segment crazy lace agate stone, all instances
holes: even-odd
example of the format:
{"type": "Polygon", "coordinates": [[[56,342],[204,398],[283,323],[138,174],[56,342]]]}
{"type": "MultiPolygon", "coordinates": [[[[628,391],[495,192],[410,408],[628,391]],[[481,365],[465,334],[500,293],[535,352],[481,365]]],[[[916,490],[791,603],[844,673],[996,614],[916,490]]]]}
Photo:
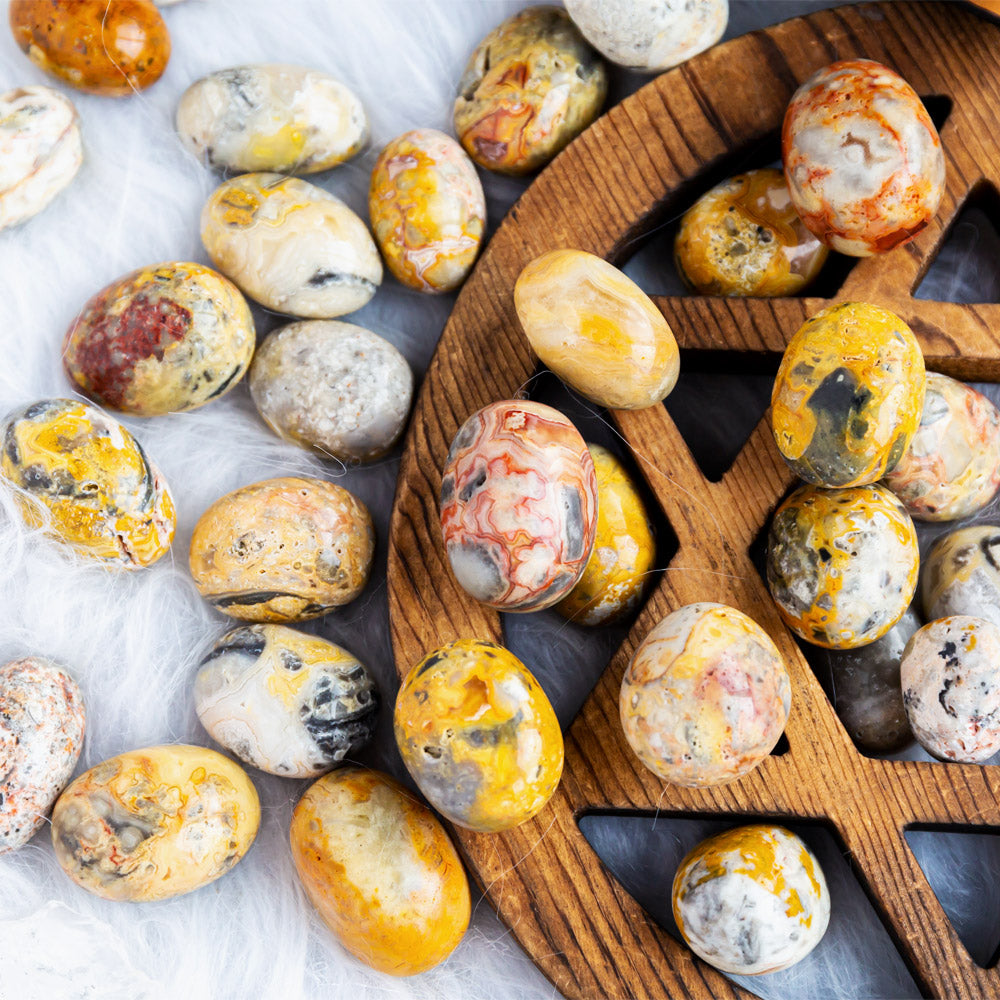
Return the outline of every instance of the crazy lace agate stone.
{"type": "Polygon", "coordinates": [[[1000,627],[1000,526],[985,524],[965,527],[939,537],[928,552],[921,569],[920,594],[925,618],[929,621],[952,616],[971,616],[987,620],[1000,627]]]}

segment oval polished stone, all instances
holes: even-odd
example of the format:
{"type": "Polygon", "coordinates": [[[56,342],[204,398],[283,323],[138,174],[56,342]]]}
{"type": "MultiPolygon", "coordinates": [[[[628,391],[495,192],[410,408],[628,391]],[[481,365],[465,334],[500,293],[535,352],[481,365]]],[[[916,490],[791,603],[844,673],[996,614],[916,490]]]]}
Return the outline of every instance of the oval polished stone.
{"type": "Polygon", "coordinates": [[[212,168],[234,172],[253,171],[306,174],[327,170],[351,158],[364,146],[369,134],[368,118],[358,96],[327,73],[298,66],[279,64],[254,64],[216,71],[195,82],[181,96],[176,115],[176,128],[185,146],[194,156],[212,168]]]}
{"type": "Polygon", "coordinates": [[[203,265],[187,262],[171,262],[138,269],[120,278],[93,296],[79,312],[64,339],[63,360],[68,376],[84,394],[107,407],[138,416],[153,416],[194,409],[229,392],[245,374],[255,349],[255,329],[250,309],[239,290],[227,279],[203,265]]]}
{"type": "Polygon", "coordinates": [[[170,37],[165,23],[152,0],[31,0],[11,0],[8,19],[16,42],[36,65],[79,90],[105,96],[127,96],[156,82],[165,70],[171,51],[170,37]]]}
{"type": "Polygon", "coordinates": [[[378,971],[397,976],[415,975],[440,963],[454,950],[464,934],[470,918],[470,897],[467,879],[458,854],[437,818],[389,775],[350,766],[323,776],[306,790],[293,812],[290,833],[292,857],[305,893],[335,937],[349,952],[378,971]]]}
{"type": "Polygon", "coordinates": [[[272,173],[249,173],[224,182],[209,198],[201,214],[201,238],[210,259],[250,297],[270,309],[305,318],[333,318],[357,310],[371,299],[383,278],[382,265],[374,242],[362,220],[337,197],[305,181],[272,173]]]}
{"type": "Polygon", "coordinates": [[[132,570],[150,565],[168,552],[176,526],[175,505],[160,471],[149,461],[139,443],[124,426],[94,407],[77,400],[53,399],[40,401],[8,417],[4,426],[0,470],[3,478],[26,492],[21,507],[26,522],[35,527],[44,526],[80,553],[106,563],[132,570]],[[49,509],[45,518],[31,500],[40,502],[49,509]]]}
{"type": "Polygon", "coordinates": [[[0,666],[0,832],[0,854],[23,846],[43,824],[51,806],[72,775],[83,746],[86,719],[83,698],[73,678],[58,665],[40,657],[26,657],[0,666]]]}
{"type": "Polygon", "coordinates": [[[983,618],[1000,627],[1000,527],[988,524],[968,526],[940,536],[928,552],[921,568],[921,603],[927,621],[958,615],[983,618]]]}
{"type": "Polygon", "coordinates": [[[270,333],[258,349],[248,377],[251,395],[263,419],[278,436],[346,463],[373,461],[389,452],[405,428],[413,393],[413,374],[404,356],[388,341],[363,327],[343,322],[318,320],[293,323],[270,333]]]}
{"type": "Polygon", "coordinates": [[[199,518],[191,539],[189,567],[199,592],[219,611],[239,619],[261,622],[300,621],[315,618],[356,598],[367,583],[371,569],[375,540],[371,517],[363,504],[342,487],[318,479],[292,477],[267,480],[243,487],[217,500],[199,518]]]}
{"type": "Polygon", "coordinates": [[[14,89],[0,95],[0,230],[16,225],[41,212],[74,178],[82,161],[82,145],[77,112],[73,104],[57,91],[45,86],[27,86],[14,89]]]}

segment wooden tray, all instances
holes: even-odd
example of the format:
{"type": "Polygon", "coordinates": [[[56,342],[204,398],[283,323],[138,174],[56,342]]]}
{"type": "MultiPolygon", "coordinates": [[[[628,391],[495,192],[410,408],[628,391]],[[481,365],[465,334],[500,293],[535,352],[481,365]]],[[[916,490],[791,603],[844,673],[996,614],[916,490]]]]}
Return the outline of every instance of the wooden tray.
{"type": "MultiPolygon", "coordinates": [[[[730,998],[751,996],[694,957],[651,919],[606,869],[579,829],[578,817],[594,809],[822,820],[835,829],[922,990],[947,998],[1000,997],[1000,970],[978,968],[961,944],[903,836],[913,823],[1000,828],[1000,767],[868,759],[856,751],[752,565],[747,550],[794,479],[774,448],[766,416],[720,482],[707,481],[663,405],[612,415],[680,542],[674,561],[687,571],[665,574],[566,735],[566,766],[553,802],[534,820],[502,835],[454,831],[474,875],[531,958],[568,998],[730,998]],[[688,789],[666,785],[643,767],[624,741],[617,713],[622,673],[638,641],[668,611],[693,601],[720,601],[742,609],[767,628],[789,663],[793,689],[787,753],[770,757],[748,777],[719,789],[688,789]]],[[[687,207],[693,196],[731,165],[733,152],[774,140],[792,91],[816,69],[836,59],[868,56],[896,68],[922,96],[948,97],[954,105],[941,131],[947,163],[947,189],[937,218],[914,242],[889,254],[857,263],[834,298],[868,300],[896,311],[915,329],[930,368],[965,379],[1000,381],[1000,306],[936,303],[911,297],[965,200],[982,182],[1000,183],[1000,28],[960,5],[900,2],[827,10],[730,41],[657,78],[607,113],[540,175],[504,220],[458,299],[423,384],[406,441],[391,524],[388,573],[392,641],[400,675],[432,648],[463,636],[501,640],[500,617],[462,592],[448,568],[437,520],[441,471],[452,436],[471,411],[516,393],[537,368],[515,315],[511,290],[522,265],[552,247],[578,247],[617,262],[643,232],[687,207]]],[[[829,304],[827,299],[740,300],[691,297],[658,299],[682,348],[778,356],[805,318],[829,304]]]]}

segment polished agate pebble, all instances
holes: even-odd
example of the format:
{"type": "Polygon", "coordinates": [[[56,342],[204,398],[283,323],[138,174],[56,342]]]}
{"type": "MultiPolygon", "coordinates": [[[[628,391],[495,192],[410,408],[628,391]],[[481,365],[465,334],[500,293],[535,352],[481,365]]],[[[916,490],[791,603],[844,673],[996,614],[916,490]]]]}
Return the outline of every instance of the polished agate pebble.
{"type": "Polygon", "coordinates": [[[921,602],[927,621],[958,615],[971,616],[985,619],[1000,627],[1000,527],[986,524],[969,526],[940,536],[927,555],[921,570],[921,602]]]}
{"type": "Polygon", "coordinates": [[[272,774],[291,777],[313,777],[336,766],[370,742],[377,722],[379,695],[374,680],[365,666],[350,653],[331,642],[279,625],[253,625],[234,628],[217,641],[201,665],[194,684],[194,703],[200,722],[215,740],[246,763],[272,774]]]}
{"type": "Polygon", "coordinates": [[[901,662],[901,680],[904,703],[911,728],[918,741],[930,754],[944,761],[982,763],[1000,751],[1000,675],[996,669],[1000,659],[1000,627],[986,620],[969,616],[953,616],[932,621],[917,632],[906,645],[901,662]]]}
{"type": "Polygon", "coordinates": [[[728,0],[565,0],[568,13],[585,38],[610,61],[641,72],[656,72],[673,67],[712,46],[722,37],[727,25],[729,9],[728,0]]]}
{"type": "Polygon", "coordinates": [[[828,251],[804,226],[791,203],[786,181],[780,169],[764,168],[730,178],[703,195],[683,216],[675,243],[675,260],[679,274],[693,291],[710,296],[777,297],[797,294],[814,279],[827,259],[828,251]]]}
{"type": "Polygon", "coordinates": [[[639,644],[623,677],[619,700],[620,720],[628,743],[644,765],[660,777],[675,784],[693,787],[715,786],[743,777],[767,757],[782,735],[790,711],[791,691],[786,666],[775,644],[757,623],[735,608],[715,603],[697,603],[684,606],[661,619],[639,644]]]}
{"type": "Polygon", "coordinates": [[[432,813],[394,779],[380,772],[347,767],[323,776],[306,790],[293,812],[290,833],[292,859],[308,899],[343,947],[372,968],[394,976],[409,976],[428,970],[448,957],[464,935],[470,916],[470,897],[467,879],[460,859],[445,830],[432,813]]]}
{"type": "Polygon", "coordinates": [[[562,615],[580,625],[598,626],[618,621],[635,609],[645,593],[656,558],[656,547],[652,524],[637,486],[623,464],[607,449],[591,443],[588,448],[595,467],[598,497],[598,512],[594,548],[583,574],[570,593],[554,608],[562,615]]]}
{"type": "Polygon", "coordinates": [[[791,494],[776,510],[769,530],[766,573],[769,589],[786,624],[806,641],[827,648],[852,649],[879,639],[902,617],[915,592],[919,566],[919,553],[915,527],[899,500],[888,489],[875,485],[830,490],[804,485],[791,494]]]}
{"type": "Polygon", "coordinates": [[[176,114],[176,128],[187,150],[212,168],[234,172],[255,171],[309,174],[329,169],[353,157],[364,146],[369,134],[368,118],[360,100],[351,90],[326,73],[293,65],[261,64],[239,66],[214,72],[193,83],[181,97],[176,114]]]}
{"type": "Polygon", "coordinates": [[[641,409],[659,402],[672,391],[679,373],[679,353],[676,341],[666,320],[646,294],[621,271],[595,255],[579,250],[552,250],[535,259],[523,268],[515,284],[514,297],[518,317],[529,343],[541,361],[572,388],[600,406],[624,409],[641,409]]]}
{"type": "Polygon", "coordinates": [[[17,44],[37,66],[79,90],[105,96],[126,96],[155,84],[165,70],[171,51],[170,37],[165,22],[151,0],[15,0],[9,5],[9,21],[17,44]]]}
{"type": "Polygon", "coordinates": [[[362,220],[337,197],[306,181],[273,173],[251,173],[227,180],[209,198],[201,214],[201,239],[212,262],[254,300],[268,308],[304,318],[332,318],[355,311],[370,300],[382,280],[383,270],[376,246],[362,220]]]}
{"type": "Polygon", "coordinates": [[[454,106],[454,130],[461,144],[476,163],[488,169],[515,175],[525,174],[543,166],[597,117],[607,92],[607,77],[604,63],[579,32],[563,9],[551,6],[538,6],[519,11],[487,35],[473,51],[459,84],[459,94],[454,106]]]}
{"type": "Polygon", "coordinates": [[[463,149],[450,137],[434,129],[423,128],[410,131],[391,141],[381,152],[372,173],[369,191],[369,213],[376,240],[390,271],[402,284],[421,292],[446,292],[458,287],[469,273],[480,249],[486,221],[485,196],[475,168],[463,149]]]}
{"type": "Polygon", "coordinates": [[[812,75],[794,94],[785,115],[782,133],[783,165],[794,206],[807,227],[830,248],[854,257],[886,252],[910,240],[925,227],[936,212],[944,190],[945,166],[941,141],[927,111],[912,87],[890,68],[868,59],[834,62],[812,75]]]}
{"type": "Polygon", "coordinates": [[[717,969],[738,975],[756,975],[785,969],[807,956],[823,938],[830,918],[830,897],[824,874],[815,856],[799,837],[780,826],[762,824],[734,828],[701,842],[685,857],[675,875],[672,892],[673,914],[682,938],[697,955],[717,969]]]}
{"type": "Polygon", "coordinates": [[[225,495],[209,507],[198,520],[191,541],[189,564],[197,589],[216,609],[234,618],[259,622],[285,622],[312,619],[356,598],[368,582],[374,551],[374,529],[367,508],[343,487],[317,479],[289,477],[258,482],[225,495]]]}
{"type": "Polygon", "coordinates": [[[28,525],[46,528],[78,552],[108,564],[128,569],[144,568],[162,557],[170,547],[177,521],[173,499],[159,470],[149,461],[140,445],[124,426],[87,403],[68,399],[42,400],[10,415],[4,424],[0,476],[25,492],[20,507],[28,525]],[[43,513],[34,501],[48,509],[43,513]]]}
{"type": "Polygon", "coordinates": [[[510,651],[487,640],[457,640],[433,651],[411,669],[399,688],[394,715],[395,739],[406,768],[433,807],[452,822],[474,831],[491,832],[513,828],[542,811],[558,785],[563,765],[563,741],[559,723],[547,696],[529,670],[510,651]]]}
{"type": "Polygon", "coordinates": [[[441,528],[449,562],[459,584],[476,599],[506,612],[528,612],[550,607],[568,594],[583,573],[594,546],[597,517],[597,485],[593,462],[582,437],[570,421],[555,408],[529,401],[507,400],[488,405],[470,416],[455,436],[446,460],[441,489],[441,528]]]}
{"type": "Polygon", "coordinates": [[[875,482],[897,465],[918,428],[923,410],[926,380],[923,356],[912,331],[897,315],[874,305],[849,302],[828,307],[809,319],[792,338],[784,353],[773,387],[771,419],[776,445],[792,470],[806,482],[829,487],[859,486],[875,482]]]}
{"type": "Polygon", "coordinates": [[[187,262],[171,262],[137,269],[107,286],[85,303],[67,332],[63,346],[63,360],[66,372],[82,393],[105,406],[137,416],[152,416],[193,409],[222,396],[236,385],[249,367],[255,344],[255,328],[248,304],[233,283],[204,265],[187,262]]]}
{"type": "Polygon", "coordinates": [[[293,323],[270,333],[257,351],[249,375],[250,392],[258,411],[274,432],[285,439],[344,462],[368,462],[383,456],[394,446],[405,426],[413,394],[413,374],[405,358],[390,342],[365,328],[344,322],[317,320],[293,323]]]}
{"type": "Polygon", "coordinates": [[[885,478],[885,484],[900,498],[913,518],[930,521],[958,520],[975,514],[989,503],[1000,485],[1000,413],[991,401],[971,387],[941,374],[929,371],[922,417],[908,449],[895,467],[885,478]]]}
{"type": "Polygon", "coordinates": [[[75,681],[63,668],[41,657],[27,657],[0,665],[0,854],[23,846],[43,824],[52,805],[72,774],[83,746],[86,719],[83,698],[75,681]]]}
{"type": "Polygon", "coordinates": [[[197,746],[169,745],[134,750],[112,757],[78,776],[59,797],[52,814],[52,837],[57,861],[76,884],[108,900],[142,902],[166,899],[198,889],[228,872],[247,853],[256,835],[260,818],[258,794],[246,773],[229,759],[212,750],[197,746]]]}
{"type": "Polygon", "coordinates": [[[82,161],[82,145],[77,112],[73,104],[57,91],[45,86],[25,86],[0,94],[0,230],[21,223],[42,211],[74,178],[82,161]]]}

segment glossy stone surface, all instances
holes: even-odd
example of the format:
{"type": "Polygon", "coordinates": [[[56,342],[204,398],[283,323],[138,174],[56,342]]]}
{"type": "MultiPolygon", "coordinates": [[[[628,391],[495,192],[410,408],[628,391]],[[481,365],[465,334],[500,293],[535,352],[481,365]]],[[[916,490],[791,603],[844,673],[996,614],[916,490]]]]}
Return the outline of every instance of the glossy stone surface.
{"type": "Polygon", "coordinates": [[[248,368],[255,347],[255,329],[249,307],[238,289],[227,279],[203,265],[187,262],[172,262],[136,269],[102,289],[83,306],[68,330],[63,345],[63,361],[68,376],[85,395],[107,407],[138,416],[152,416],[193,409],[225,394],[237,384],[248,368]]]}
{"type": "Polygon", "coordinates": [[[935,215],[944,189],[945,167],[941,141],[926,109],[911,86],[892,70],[872,60],[857,59],[832,63],[809,78],[794,94],[785,115],[782,133],[783,164],[793,203],[806,226],[824,243],[842,253],[861,257],[885,252],[912,239],[935,215]]]}
{"type": "Polygon", "coordinates": [[[738,779],[752,770],[770,753],[784,730],[790,708],[790,684],[785,664],[775,644],[758,624],[735,608],[713,603],[696,603],[679,608],[659,621],[638,646],[623,677],[619,701],[620,716],[626,740],[644,765],[664,780],[690,787],[714,786],[738,779]]]}
{"type": "Polygon", "coordinates": [[[830,918],[830,898],[824,874],[811,850],[796,835],[777,825],[740,826],[705,840],[686,856],[675,875],[672,894],[674,918],[685,941],[697,955],[719,970],[742,975],[757,975],[787,968],[807,956],[824,936],[830,918]]]}
{"type": "Polygon", "coordinates": [[[775,168],[765,168],[741,174],[724,181],[702,196],[683,216],[675,243],[675,262],[680,275],[691,290],[704,295],[717,296],[777,297],[797,294],[814,279],[827,259],[828,251],[806,228],[793,207],[783,173],[775,168]]]}
{"type": "Polygon", "coordinates": [[[254,300],[268,308],[304,318],[332,318],[355,311],[370,300],[382,280],[382,266],[375,244],[363,221],[337,197],[306,181],[273,173],[249,173],[224,182],[210,196],[201,214],[201,239],[212,262],[254,300]]]}
{"type": "Polygon", "coordinates": [[[41,657],[27,657],[0,665],[0,854],[24,846],[43,824],[51,806],[70,778],[82,750],[86,721],[84,701],[76,682],[63,668],[41,657]]]}
{"type": "Polygon", "coordinates": [[[652,524],[637,486],[623,464],[606,448],[590,443],[588,449],[593,460],[597,479],[598,513],[594,548],[583,574],[568,596],[556,605],[556,611],[576,624],[596,626],[612,623],[626,616],[638,606],[649,584],[656,557],[656,545],[652,524]]]}
{"type": "Polygon", "coordinates": [[[459,84],[459,94],[454,107],[454,127],[457,138],[474,161],[488,169],[519,176],[542,167],[597,117],[607,92],[607,77],[604,62],[579,32],[563,9],[551,6],[537,6],[518,12],[489,33],[473,51],[459,84]]]}
{"type": "Polygon", "coordinates": [[[272,332],[259,347],[250,370],[249,383],[252,398],[263,419],[280,437],[346,463],[372,461],[389,452],[402,433],[409,413],[414,384],[412,370],[403,355],[387,340],[360,326],[337,321],[314,320],[294,323],[272,332]]]}
{"type": "Polygon", "coordinates": [[[366,507],[344,488],[318,479],[287,477],[254,483],[221,497],[200,516],[192,536],[189,559],[190,570],[199,592],[218,610],[234,618],[259,622],[285,622],[312,619],[359,596],[370,575],[375,540],[373,525],[366,507]]]}
{"type": "Polygon", "coordinates": [[[558,720],[544,691],[524,664],[506,649],[486,640],[456,640],[430,653],[410,670],[400,687],[394,711],[394,734],[405,766],[432,806],[452,822],[475,831],[493,832],[518,826],[542,810],[556,789],[563,767],[563,740],[558,720]]]}
{"type": "Polygon", "coordinates": [[[915,527],[899,500],[886,488],[876,485],[830,490],[805,484],[790,495],[776,510],[769,530],[767,560],[767,583],[785,624],[808,642],[828,648],[852,649],[878,640],[902,617],[915,592],[919,566],[919,553],[915,527]]]}
{"type": "Polygon", "coordinates": [[[111,565],[131,570],[148,566],[168,552],[177,522],[173,499],[159,470],[149,461],[140,445],[125,427],[86,402],[66,399],[41,400],[9,416],[4,424],[0,476],[26,493],[18,498],[25,521],[34,528],[43,526],[80,553],[111,565]]]}
{"type": "Polygon", "coordinates": [[[904,650],[901,666],[901,680],[904,704],[913,733],[924,748],[932,755],[946,761],[982,763],[1000,751],[1000,677],[996,668],[1000,660],[1000,627],[986,620],[968,616],[953,616],[930,622],[913,636],[904,650]]]}
{"type": "Polygon", "coordinates": [[[529,401],[507,400],[488,405],[470,416],[454,437],[444,468],[441,491],[441,528],[451,568],[460,585],[476,599],[504,611],[527,612],[551,606],[568,594],[585,570],[594,545],[597,520],[597,485],[593,462],[582,437],[570,421],[555,408],[529,401]]]}
{"type": "Polygon", "coordinates": [[[281,64],[251,64],[219,70],[196,81],[182,94],[176,113],[176,128],[185,147],[198,159],[215,169],[233,172],[266,171],[288,174],[309,174],[329,169],[353,157],[364,146],[369,134],[368,117],[360,100],[351,90],[326,73],[304,67],[281,64]]]}
{"type": "Polygon", "coordinates": [[[389,270],[402,284],[421,292],[446,292],[458,287],[469,273],[480,249],[486,221],[485,196],[474,166],[464,150],[452,138],[437,130],[424,128],[410,131],[389,142],[380,154],[372,173],[369,191],[369,214],[375,237],[389,270]]]}
{"type": "Polygon", "coordinates": [[[986,524],[969,526],[946,534],[938,538],[927,554],[921,569],[921,602],[927,621],[957,615],[972,616],[985,619],[1000,627],[1000,527],[986,524]]]}
{"type": "Polygon", "coordinates": [[[908,448],[894,469],[886,476],[885,483],[902,501],[911,515],[918,520],[939,521],[957,520],[975,514],[989,503],[1000,485],[1000,413],[991,401],[970,386],[935,372],[928,372],[926,394],[921,420],[908,448]]]}
{"type": "Polygon", "coordinates": [[[470,918],[470,892],[461,860],[440,822],[401,785],[384,773],[351,767],[327,774],[308,788],[293,811],[290,833],[292,859],[306,895],[341,945],[366,964],[389,975],[410,976],[427,970],[446,959],[463,937],[470,918]]]}
{"type": "Polygon", "coordinates": [[[12,0],[9,7],[9,21],[16,43],[37,66],[79,90],[105,96],[127,96],[156,82],[165,70],[171,51],[170,37],[165,23],[152,0],[31,0],[12,0]]]}
{"type": "Polygon", "coordinates": [[[52,836],[57,860],[73,881],[88,891],[109,900],[140,902],[166,899],[195,890],[227,873],[247,853],[256,835],[260,818],[259,800],[252,782],[240,767],[216,752],[199,746],[166,745],[130,751],[111,758],[78,776],[59,797],[52,814],[52,836]]]}
{"type": "Polygon", "coordinates": [[[828,307],[809,319],[792,338],[784,353],[772,392],[772,428],[778,449],[796,474],[809,483],[830,487],[857,486],[875,482],[895,467],[905,452],[919,424],[923,410],[926,379],[922,353],[911,329],[896,315],[875,305],[848,302],[828,307]]]}
{"type": "Polygon", "coordinates": [[[623,66],[643,72],[656,72],[675,66],[715,44],[724,34],[728,20],[728,0],[566,0],[567,12],[586,39],[608,59],[623,66]]]}
{"type": "Polygon", "coordinates": [[[579,250],[553,250],[531,261],[519,274],[514,291],[515,308],[527,339],[540,360],[572,388],[600,406],[639,410],[659,402],[672,391],[679,373],[679,354],[676,340],[666,320],[646,294],[620,270],[595,255],[579,250]]]}
{"type": "Polygon", "coordinates": [[[256,625],[234,628],[218,640],[203,662],[194,682],[194,703],[200,722],[215,740],[246,763],[272,774],[299,778],[316,776],[338,765],[370,742],[376,728],[379,697],[375,682],[365,666],[348,651],[328,641],[279,625],[256,625]]]}
{"type": "Polygon", "coordinates": [[[82,161],[82,145],[77,112],[73,104],[57,91],[45,86],[24,86],[0,94],[0,230],[19,224],[42,211],[74,178],[82,161]]]}

